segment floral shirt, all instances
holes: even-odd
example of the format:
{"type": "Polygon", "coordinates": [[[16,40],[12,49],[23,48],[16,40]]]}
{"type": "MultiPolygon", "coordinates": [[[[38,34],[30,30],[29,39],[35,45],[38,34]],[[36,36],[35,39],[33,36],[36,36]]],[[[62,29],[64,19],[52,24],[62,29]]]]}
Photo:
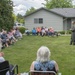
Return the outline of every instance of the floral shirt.
{"type": "Polygon", "coordinates": [[[36,61],[34,65],[34,70],[41,71],[55,71],[56,73],[55,69],[55,65],[54,61],[43,62],[43,63],[36,61]]]}

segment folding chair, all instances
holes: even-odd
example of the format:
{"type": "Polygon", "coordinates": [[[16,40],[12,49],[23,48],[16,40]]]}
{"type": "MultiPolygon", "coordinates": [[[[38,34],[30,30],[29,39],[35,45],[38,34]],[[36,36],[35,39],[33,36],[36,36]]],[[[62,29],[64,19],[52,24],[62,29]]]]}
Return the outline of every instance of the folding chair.
{"type": "Polygon", "coordinates": [[[9,72],[10,72],[10,75],[17,75],[18,73],[18,65],[16,65],[12,66],[12,67],[9,72]]]}
{"type": "Polygon", "coordinates": [[[53,71],[31,71],[30,70],[29,75],[55,75],[57,74],[53,71]]]}
{"type": "Polygon", "coordinates": [[[8,70],[10,75],[15,75],[15,68],[16,70],[18,75],[18,66],[17,65],[13,66],[10,70],[10,66],[8,61],[3,61],[5,62],[0,63],[0,75],[6,75],[6,74],[8,70]]]}

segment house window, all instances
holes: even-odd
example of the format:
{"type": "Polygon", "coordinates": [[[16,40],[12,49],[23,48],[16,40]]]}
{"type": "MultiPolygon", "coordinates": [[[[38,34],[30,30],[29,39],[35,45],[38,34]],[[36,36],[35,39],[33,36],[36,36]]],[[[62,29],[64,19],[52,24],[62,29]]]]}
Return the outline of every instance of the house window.
{"type": "Polygon", "coordinates": [[[42,24],[43,22],[43,18],[35,18],[34,21],[34,23],[38,24],[42,24]]]}
{"type": "Polygon", "coordinates": [[[43,18],[39,18],[39,23],[43,23],[43,18]]]}
{"type": "Polygon", "coordinates": [[[34,20],[34,23],[38,23],[39,21],[36,17],[34,20]]]}

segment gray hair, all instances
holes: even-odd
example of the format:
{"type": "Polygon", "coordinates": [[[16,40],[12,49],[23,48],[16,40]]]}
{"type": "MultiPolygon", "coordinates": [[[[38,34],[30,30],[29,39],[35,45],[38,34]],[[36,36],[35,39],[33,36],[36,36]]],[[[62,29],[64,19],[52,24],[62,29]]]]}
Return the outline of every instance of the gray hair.
{"type": "Polygon", "coordinates": [[[44,62],[49,61],[50,53],[50,52],[49,48],[45,46],[41,46],[38,50],[37,53],[37,59],[36,60],[40,62],[44,62]]]}

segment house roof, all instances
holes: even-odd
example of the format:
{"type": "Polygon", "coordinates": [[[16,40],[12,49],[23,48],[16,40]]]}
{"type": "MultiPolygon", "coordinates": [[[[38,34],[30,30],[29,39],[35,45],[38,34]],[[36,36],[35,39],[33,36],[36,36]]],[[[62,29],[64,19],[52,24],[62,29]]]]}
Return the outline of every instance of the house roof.
{"type": "Polygon", "coordinates": [[[49,12],[51,12],[57,15],[64,17],[64,15],[60,14],[57,13],[51,10],[49,10],[45,8],[42,7],[29,14],[24,16],[25,17],[26,17],[37,12],[41,10],[45,10],[49,12]]]}
{"type": "Polygon", "coordinates": [[[43,8],[40,8],[29,14],[24,16],[25,17],[26,17],[39,11],[43,9],[44,10],[49,11],[47,12],[51,12],[57,15],[64,17],[75,17],[75,8],[56,8],[48,10],[48,9],[41,7],[43,8]]]}
{"type": "Polygon", "coordinates": [[[52,11],[59,14],[64,16],[67,17],[75,17],[75,8],[55,8],[50,10],[52,11]]]}

